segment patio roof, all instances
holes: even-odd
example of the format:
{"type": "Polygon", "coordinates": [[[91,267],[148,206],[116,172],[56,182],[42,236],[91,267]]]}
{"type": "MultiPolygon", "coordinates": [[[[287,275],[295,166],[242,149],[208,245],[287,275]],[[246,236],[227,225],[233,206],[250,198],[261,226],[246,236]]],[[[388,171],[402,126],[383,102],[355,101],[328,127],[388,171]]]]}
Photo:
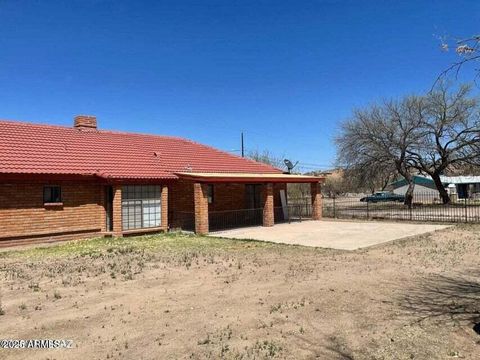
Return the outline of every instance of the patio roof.
{"type": "Polygon", "coordinates": [[[274,182],[289,183],[310,183],[323,182],[325,177],[291,174],[287,174],[279,173],[275,174],[269,173],[203,173],[184,172],[175,174],[181,178],[201,182],[229,182],[233,183],[256,182],[269,182],[276,183],[274,182]]]}

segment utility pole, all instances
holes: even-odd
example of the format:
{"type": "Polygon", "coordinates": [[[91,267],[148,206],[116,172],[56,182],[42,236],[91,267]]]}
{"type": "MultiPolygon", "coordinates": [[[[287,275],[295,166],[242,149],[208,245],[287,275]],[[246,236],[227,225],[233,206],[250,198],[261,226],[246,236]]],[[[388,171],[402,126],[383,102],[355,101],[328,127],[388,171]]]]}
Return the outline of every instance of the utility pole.
{"type": "Polygon", "coordinates": [[[244,134],[242,130],[241,135],[241,156],[244,157],[244,134]]]}

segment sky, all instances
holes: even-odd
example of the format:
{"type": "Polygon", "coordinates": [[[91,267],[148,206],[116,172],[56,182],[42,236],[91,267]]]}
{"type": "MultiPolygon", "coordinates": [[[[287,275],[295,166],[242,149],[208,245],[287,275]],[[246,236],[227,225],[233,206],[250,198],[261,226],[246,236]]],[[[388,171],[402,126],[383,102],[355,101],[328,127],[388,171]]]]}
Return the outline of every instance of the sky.
{"type": "MultiPolygon", "coordinates": [[[[462,38],[479,33],[480,1],[342,1],[338,0],[298,1],[229,0],[101,1],[0,0],[0,118],[72,126],[74,115],[89,114],[97,116],[99,128],[185,137],[238,154],[240,147],[240,132],[244,131],[246,152],[267,150],[275,156],[299,161],[303,171],[332,168],[335,160],[334,139],[339,129],[339,123],[350,115],[353,109],[384,99],[428,91],[441,71],[456,59],[454,52],[441,52],[439,37],[462,38]]],[[[472,70],[464,69],[457,82],[472,79],[472,70]]]]}

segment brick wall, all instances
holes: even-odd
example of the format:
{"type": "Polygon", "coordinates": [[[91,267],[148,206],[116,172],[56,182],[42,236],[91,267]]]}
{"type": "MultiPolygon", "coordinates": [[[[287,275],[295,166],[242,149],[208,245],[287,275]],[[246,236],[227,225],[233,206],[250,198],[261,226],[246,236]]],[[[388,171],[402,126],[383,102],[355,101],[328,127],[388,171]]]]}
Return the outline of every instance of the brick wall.
{"type": "Polygon", "coordinates": [[[214,199],[213,203],[209,204],[209,211],[217,211],[234,210],[245,209],[246,200],[245,199],[245,184],[228,183],[226,184],[218,183],[213,185],[214,187],[214,199]]]}
{"type": "MultiPolygon", "coordinates": [[[[48,240],[53,236],[59,239],[79,238],[86,234],[93,236],[105,230],[105,212],[104,205],[105,197],[103,185],[90,182],[58,181],[54,182],[13,182],[6,184],[0,184],[0,241],[5,245],[7,240],[17,241],[22,238],[37,238],[43,241],[48,240]],[[62,196],[63,206],[43,206],[43,189],[44,185],[60,185],[62,189],[62,196]]],[[[208,205],[209,211],[217,211],[241,209],[245,209],[245,184],[225,184],[219,183],[214,185],[214,203],[208,205]]],[[[164,200],[168,195],[168,210],[169,216],[179,211],[190,212],[193,216],[194,208],[194,187],[192,181],[179,181],[168,185],[168,191],[162,192],[164,200]]],[[[117,235],[121,235],[120,208],[121,197],[116,196],[114,203],[114,231],[117,235]]],[[[274,184],[274,207],[281,206],[279,190],[286,188],[286,184],[274,184]]],[[[164,201],[161,210],[166,213],[164,201]]],[[[119,186],[114,186],[114,190],[118,190],[119,186]]],[[[176,220],[174,215],[170,220],[176,220]]],[[[162,226],[166,225],[162,220],[162,226]]]]}
{"type": "Polygon", "coordinates": [[[20,183],[0,184],[0,240],[10,238],[29,236],[36,236],[69,233],[98,232],[104,229],[104,208],[102,202],[103,185],[93,183],[55,182],[50,185],[61,185],[63,206],[43,206],[43,186],[49,183],[20,183]]]}
{"type": "Polygon", "coordinates": [[[189,181],[180,180],[176,182],[169,185],[169,191],[168,189],[169,197],[168,201],[169,203],[169,213],[182,212],[194,212],[194,197],[193,182],[189,181]]]}

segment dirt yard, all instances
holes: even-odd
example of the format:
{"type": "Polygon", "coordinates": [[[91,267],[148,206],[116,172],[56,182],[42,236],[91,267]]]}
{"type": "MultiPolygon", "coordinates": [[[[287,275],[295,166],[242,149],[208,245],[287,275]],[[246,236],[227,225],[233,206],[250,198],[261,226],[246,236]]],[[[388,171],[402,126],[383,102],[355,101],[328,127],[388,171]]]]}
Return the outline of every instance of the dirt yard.
{"type": "Polygon", "coordinates": [[[269,358],[310,359],[480,359],[480,336],[473,328],[480,320],[480,226],[459,226],[431,234],[352,252],[247,241],[217,239],[176,234],[111,240],[99,239],[62,244],[57,246],[0,253],[0,339],[73,339],[73,349],[37,350],[0,350],[0,359],[152,359],[209,358],[256,359],[269,358]]]}

